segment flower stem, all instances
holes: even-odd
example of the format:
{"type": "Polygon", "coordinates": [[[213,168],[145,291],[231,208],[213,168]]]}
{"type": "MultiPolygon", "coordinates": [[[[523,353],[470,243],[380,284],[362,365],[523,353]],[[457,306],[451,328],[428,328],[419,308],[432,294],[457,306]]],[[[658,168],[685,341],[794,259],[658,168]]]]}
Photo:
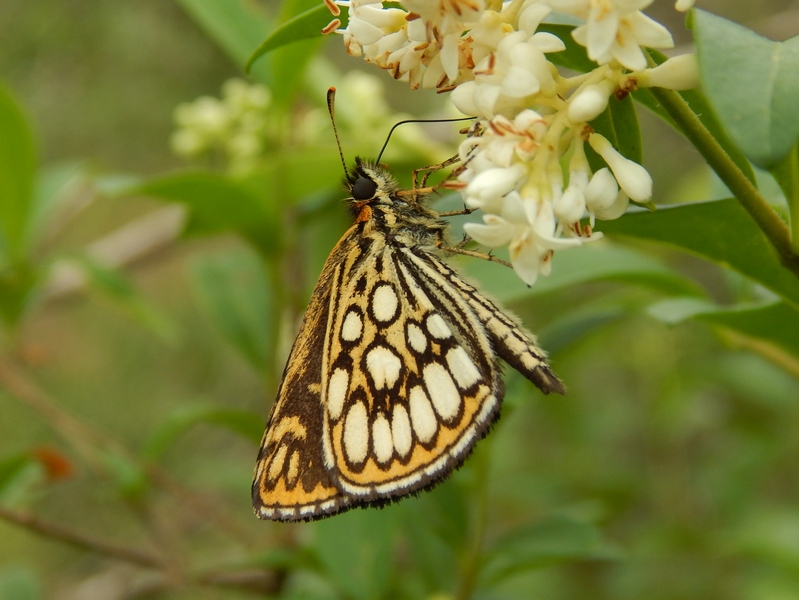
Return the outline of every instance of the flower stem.
{"type": "Polygon", "coordinates": [[[787,225],[770,205],[707,129],[685,101],[677,92],[654,87],[649,89],[665,110],[681,128],[686,135],[764,233],[777,252],[783,265],[799,278],[799,256],[794,250],[791,240],[791,233],[787,225]]]}

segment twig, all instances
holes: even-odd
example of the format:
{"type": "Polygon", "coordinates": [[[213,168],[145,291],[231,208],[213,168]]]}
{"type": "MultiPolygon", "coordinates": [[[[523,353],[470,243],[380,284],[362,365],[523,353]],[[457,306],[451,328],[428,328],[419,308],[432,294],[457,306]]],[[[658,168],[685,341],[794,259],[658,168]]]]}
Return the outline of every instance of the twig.
{"type": "Polygon", "coordinates": [[[0,356],[0,387],[31,408],[36,412],[99,473],[108,474],[108,465],[103,461],[101,449],[122,457],[142,467],[151,481],[160,488],[172,495],[180,506],[205,515],[238,542],[247,536],[233,521],[206,502],[201,501],[196,494],[187,490],[156,465],[143,465],[125,448],[115,440],[101,434],[60,407],[52,398],[25,375],[22,369],[9,358],[0,356]]]}
{"type": "Polygon", "coordinates": [[[111,557],[147,568],[164,569],[165,563],[161,558],[153,554],[140,550],[123,546],[84,534],[62,525],[42,520],[26,511],[16,511],[0,505],[0,517],[7,522],[23,527],[28,530],[48,538],[57,540],[87,551],[111,557]]]}

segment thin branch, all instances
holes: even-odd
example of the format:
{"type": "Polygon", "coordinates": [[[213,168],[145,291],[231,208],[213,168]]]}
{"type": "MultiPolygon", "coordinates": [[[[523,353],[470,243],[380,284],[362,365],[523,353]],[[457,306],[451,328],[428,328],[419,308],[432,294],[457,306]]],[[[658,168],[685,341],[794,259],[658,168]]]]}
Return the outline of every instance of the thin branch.
{"type": "Polygon", "coordinates": [[[0,356],[0,389],[4,389],[13,397],[19,400],[37,412],[47,424],[69,444],[96,472],[108,475],[108,465],[102,457],[109,452],[122,457],[141,467],[154,484],[174,497],[176,502],[185,509],[202,514],[215,523],[233,539],[246,546],[247,535],[235,522],[219,511],[208,502],[203,501],[196,493],[185,489],[157,465],[144,465],[117,441],[97,431],[63,409],[45,392],[24,374],[24,370],[8,357],[0,356]]]}
{"type": "MultiPolygon", "coordinates": [[[[114,268],[131,264],[148,256],[171,243],[177,238],[185,223],[186,212],[183,206],[171,205],[154,211],[121,227],[86,247],[86,254],[94,260],[107,267],[114,268]]],[[[85,271],[72,261],[65,259],[54,263],[43,293],[44,300],[65,296],[80,290],[87,284],[85,271]]]]}
{"type": "Polygon", "coordinates": [[[97,538],[58,524],[43,520],[26,511],[16,511],[0,505],[0,518],[11,524],[17,525],[44,537],[60,541],[83,550],[135,564],[144,568],[162,569],[166,566],[164,561],[156,555],[141,550],[123,546],[97,538]]]}

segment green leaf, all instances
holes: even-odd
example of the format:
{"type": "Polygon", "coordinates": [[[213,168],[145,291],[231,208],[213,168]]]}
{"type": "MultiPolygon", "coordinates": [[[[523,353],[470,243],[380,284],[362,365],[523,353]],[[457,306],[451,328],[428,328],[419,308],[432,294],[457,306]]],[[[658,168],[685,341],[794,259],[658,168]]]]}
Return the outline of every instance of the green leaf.
{"type": "Polygon", "coordinates": [[[325,574],[340,590],[342,597],[363,600],[386,597],[395,563],[392,559],[399,530],[401,506],[393,505],[380,510],[363,510],[351,511],[333,518],[314,523],[315,541],[312,548],[325,574]]]}
{"type": "Polygon", "coordinates": [[[0,267],[3,262],[21,262],[24,256],[24,242],[33,195],[34,174],[36,167],[36,155],[32,133],[21,109],[4,88],[0,88],[0,267]]]}
{"type": "Polygon", "coordinates": [[[12,329],[17,327],[21,319],[30,308],[35,300],[35,291],[41,282],[41,272],[25,262],[20,262],[13,266],[0,267],[0,318],[6,326],[12,329]]]}
{"type": "Polygon", "coordinates": [[[27,471],[30,466],[36,462],[29,453],[21,453],[3,457],[0,461],[0,494],[2,494],[17,481],[21,475],[27,471]]]}
{"type": "Polygon", "coordinates": [[[503,302],[513,302],[539,295],[570,288],[580,284],[606,280],[642,285],[673,294],[686,295],[698,295],[702,292],[695,284],[641,252],[599,241],[576,248],[556,252],[553,258],[552,276],[540,277],[531,289],[518,279],[513,270],[491,262],[480,260],[469,260],[464,262],[467,272],[472,276],[485,282],[484,288],[503,302]]]}
{"type": "Polygon", "coordinates": [[[720,307],[709,302],[693,299],[668,299],[650,306],[649,313],[665,323],[674,324],[690,319],[725,328],[746,336],[764,341],[779,347],[799,358],[799,310],[784,302],[773,302],[763,305],[741,305],[730,307],[720,307]]]}
{"type": "Polygon", "coordinates": [[[210,405],[182,406],[169,414],[150,435],[143,449],[143,453],[147,459],[156,461],[160,460],[179,438],[196,425],[203,424],[211,425],[231,431],[256,444],[260,441],[263,433],[263,417],[256,413],[210,405]]]}
{"type": "MultiPolygon", "coordinates": [[[[262,41],[272,27],[271,20],[260,3],[243,0],[177,0],[178,3],[219,46],[238,67],[244,66],[253,49],[262,41]]],[[[254,68],[252,74],[255,79],[274,87],[268,63],[263,63],[254,68]]]]}
{"type": "Polygon", "coordinates": [[[28,567],[19,565],[8,565],[0,569],[0,600],[39,600],[44,598],[38,578],[28,567]]]}
{"type": "Polygon", "coordinates": [[[205,172],[188,172],[149,181],[140,186],[127,190],[132,194],[145,194],[168,201],[181,203],[187,206],[190,213],[186,228],[186,234],[214,234],[226,231],[234,231],[249,241],[260,251],[270,256],[280,248],[280,219],[273,205],[267,203],[241,183],[227,176],[205,172]]]}
{"type": "Polygon", "coordinates": [[[29,251],[34,250],[62,215],[67,203],[75,200],[75,194],[69,192],[76,189],[76,184],[84,179],[86,172],[86,164],[80,161],[68,161],[42,167],[36,178],[34,199],[31,207],[26,234],[26,247],[29,251]]]}
{"type": "MultiPolygon", "coordinates": [[[[276,29],[252,52],[245,65],[245,72],[249,73],[252,66],[258,59],[268,53],[281,47],[302,40],[322,37],[321,31],[333,18],[329,10],[324,4],[320,4],[288,20],[276,29]]],[[[341,18],[346,22],[346,14],[342,13],[341,18]]]]}
{"type": "Polygon", "coordinates": [[[594,559],[608,560],[616,557],[618,553],[602,540],[600,532],[595,526],[563,516],[553,516],[539,522],[520,528],[498,539],[486,556],[480,574],[481,587],[489,588],[507,577],[525,571],[561,562],[594,559]]]}
{"type": "Polygon", "coordinates": [[[253,193],[268,196],[270,204],[284,208],[293,205],[307,196],[318,195],[320,191],[335,189],[341,195],[342,166],[338,160],[335,147],[331,145],[318,148],[312,148],[271,157],[239,183],[253,193]]]}
{"type": "Polygon", "coordinates": [[[733,140],[755,164],[764,168],[771,168],[782,160],[791,150],[799,138],[799,76],[799,35],[784,42],[773,42],[742,26],[702,10],[695,10],[694,30],[700,70],[704,88],[712,105],[726,126],[733,140]]]}
{"type": "Polygon", "coordinates": [[[629,237],[664,243],[706,258],[725,267],[733,269],[770,289],[790,302],[795,306],[799,306],[799,280],[783,267],[765,236],[734,198],[715,201],[686,204],[662,208],[654,212],[632,212],[614,221],[606,221],[596,228],[610,236],[629,237]]]}
{"type": "Polygon", "coordinates": [[[789,222],[791,230],[791,237],[792,247],[795,253],[799,255],[799,147],[795,146],[792,150],[785,158],[770,171],[772,175],[782,191],[788,204],[789,210],[789,222]]]}
{"type": "Polygon", "coordinates": [[[255,255],[245,250],[235,250],[218,256],[196,258],[191,265],[191,279],[198,303],[225,337],[258,371],[262,371],[272,364],[275,336],[269,316],[273,308],[270,285],[265,273],[265,266],[255,255]]]}
{"type": "Polygon", "coordinates": [[[137,502],[141,500],[151,485],[146,473],[142,466],[127,456],[114,450],[107,449],[102,451],[101,458],[103,464],[112,478],[121,497],[129,501],[137,502]]]}
{"type": "Polygon", "coordinates": [[[80,256],[72,260],[86,275],[90,290],[98,292],[125,315],[166,342],[173,343],[178,339],[178,331],[174,324],[168,317],[149,302],[143,295],[138,292],[130,279],[122,272],[102,264],[87,256],[80,256]]]}

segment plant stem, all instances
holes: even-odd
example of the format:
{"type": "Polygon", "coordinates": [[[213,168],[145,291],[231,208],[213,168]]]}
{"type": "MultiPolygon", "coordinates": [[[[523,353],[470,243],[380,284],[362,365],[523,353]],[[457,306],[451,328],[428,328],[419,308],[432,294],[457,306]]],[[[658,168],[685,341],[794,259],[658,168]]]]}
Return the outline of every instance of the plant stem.
{"type": "Polygon", "coordinates": [[[761,229],[776,250],[783,265],[799,278],[799,256],[794,251],[789,228],[725,151],[715,138],[705,127],[683,98],[676,92],[659,88],[649,88],[666,111],[682,129],[684,133],[761,229]]]}
{"type": "Polygon", "coordinates": [[[123,546],[93,537],[58,524],[42,520],[26,511],[15,511],[0,505],[0,518],[10,523],[21,526],[42,536],[64,542],[75,547],[105,556],[114,558],[148,568],[161,569],[166,565],[161,558],[148,552],[123,546]]]}

